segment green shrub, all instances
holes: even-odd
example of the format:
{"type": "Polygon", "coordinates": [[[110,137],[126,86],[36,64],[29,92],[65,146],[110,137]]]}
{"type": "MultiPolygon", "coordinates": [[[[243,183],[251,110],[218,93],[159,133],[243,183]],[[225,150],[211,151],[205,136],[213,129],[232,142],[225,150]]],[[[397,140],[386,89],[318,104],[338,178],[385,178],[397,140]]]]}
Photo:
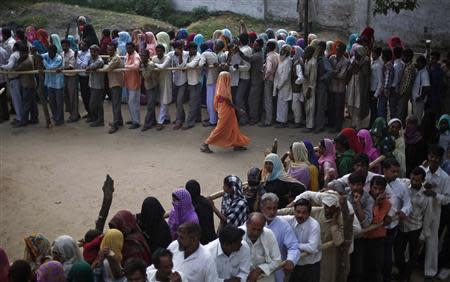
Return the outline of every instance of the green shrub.
{"type": "Polygon", "coordinates": [[[23,26],[25,27],[29,25],[33,25],[38,28],[45,27],[47,26],[48,22],[48,20],[46,16],[42,15],[29,15],[17,19],[16,22],[18,26],[23,26]]]}
{"type": "Polygon", "coordinates": [[[194,8],[192,11],[192,16],[194,19],[194,21],[197,21],[201,19],[207,18],[209,16],[209,12],[207,7],[205,6],[201,6],[194,8]]]}

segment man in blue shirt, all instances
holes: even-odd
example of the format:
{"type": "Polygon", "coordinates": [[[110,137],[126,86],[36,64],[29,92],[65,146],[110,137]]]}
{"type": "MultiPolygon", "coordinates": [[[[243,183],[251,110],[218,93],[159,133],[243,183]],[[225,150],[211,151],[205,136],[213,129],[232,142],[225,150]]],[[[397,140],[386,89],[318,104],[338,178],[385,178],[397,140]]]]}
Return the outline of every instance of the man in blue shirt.
{"type": "MultiPolygon", "coordinates": [[[[64,124],[64,100],[63,95],[64,81],[64,77],[63,73],[58,72],[54,73],[45,73],[45,85],[48,89],[49,102],[52,114],[52,118],[57,126],[64,124]]],[[[57,53],[57,47],[54,45],[50,45],[48,48],[48,53],[43,54],[42,56],[44,68],[47,70],[60,70],[63,66],[63,60],[61,55],[57,53]]]]}

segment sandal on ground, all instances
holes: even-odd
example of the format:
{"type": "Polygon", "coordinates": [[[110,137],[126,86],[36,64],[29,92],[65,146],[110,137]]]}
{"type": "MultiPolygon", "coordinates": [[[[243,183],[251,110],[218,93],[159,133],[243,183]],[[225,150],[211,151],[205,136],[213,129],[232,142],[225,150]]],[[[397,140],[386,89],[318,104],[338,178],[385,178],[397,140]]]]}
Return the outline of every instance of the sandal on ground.
{"type": "Polygon", "coordinates": [[[208,153],[213,153],[213,152],[209,147],[207,144],[201,144],[200,149],[201,152],[208,153]]]}

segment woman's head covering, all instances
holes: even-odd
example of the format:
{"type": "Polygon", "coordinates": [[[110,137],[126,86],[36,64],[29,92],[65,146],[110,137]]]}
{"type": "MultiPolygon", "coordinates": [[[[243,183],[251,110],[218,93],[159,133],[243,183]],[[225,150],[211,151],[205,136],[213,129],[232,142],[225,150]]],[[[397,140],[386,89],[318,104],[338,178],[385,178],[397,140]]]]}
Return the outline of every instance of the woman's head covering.
{"type": "Polygon", "coordinates": [[[36,30],[34,26],[30,25],[31,26],[26,27],[25,31],[25,35],[29,43],[33,43],[37,38],[36,30]]]}
{"type": "Polygon", "coordinates": [[[265,33],[266,33],[269,39],[275,39],[275,34],[273,30],[274,29],[269,28],[267,29],[266,29],[265,33]]]}
{"type": "Polygon", "coordinates": [[[294,50],[294,54],[292,58],[292,62],[295,63],[296,63],[303,57],[304,51],[301,47],[297,46],[293,46],[292,49],[294,50]]]}
{"type": "Polygon", "coordinates": [[[317,35],[312,33],[311,32],[308,36],[308,42],[307,42],[309,46],[312,42],[312,41],[318,39],[317,35]]]}
{"type": "Polygon", "coordinates": [[[8,282],[9,280],[9,274],[10,266],[8,258],[5,251],[4,252],[3,248],[0,248],[0,281],[3,281],[8,282]]]}
{"type": "Polygon", "coordinates": [[[158,44],[162,44],[165,48],[165,53],[166,55],[169,51],[170,43],[170,38],[168,34],[168,33],[162,31],[158,33],[157,32],[156,37],[158,44]]]}
{"type": "Polygon", "coordinates": [[[302,48],[303,50],[306,46],[304,38],[301,38],[297,40],[296,45],[302,48]]]}
{"type": "Polygon", "coordinates": [[[325,149],[325,150],[324,154],[320,156],[318,161],[321,166],[324,162],[330,162],[330,163],[335,165],[336,155],[334,144],[332,140],[327,138],[325,138],[324,140],[323,138],[325,149]]]}
{"type": "Polygon", "coordinates": [[[308,157],[308,151],[304,143],[302,142],[294,142],[292,145],[293,162],[291,162],[291,166],[295,167],[296,166],[302,165],[305,163],[309,165],[310,163],[308,157]]]}
{"type": "Polygon", "coordinates": [[[247,180],[248,182],[252,182],[259,183],[261,180],[261,171],[260,169],[256,167],[251,167],[247,173],[247,180]]]}
{"type": "Polygon", "coordinates": [[[310,42],[309,46],[311,46],[315,48],[316,50],[319,48],[317,48],[320,41],[319,39],[314,39],[310,42]]]}
{"type": "Polygon", "coordinates": [[[57,254],[63,264],[66,275],[68,274],[73,264],[79,261],[83,261],[82,256],[75,240],[70,236],[66,235],[62,235],[55,239],[52,248],[52,253],[57,254]]]}
{"type": "Polygon", "coordinates": [[[379,152],[378,151],[374,146],[373,142],[372,137],[369,131],[365,129],[360,129],[357,134],[357,135],[362,142],[359,142],[363,144],[363,151],[366,155],[370,157],[371,156],[375,153],[379,152]]]}
{"type": "Polygon", "coordinates": [[[78,262],[73,265],[71,271],[69,272],[68,279],[71,282],[94,282],[94,276],[93,271],[90,265],[83,261],[82,262],[78,262]]]}
{"type": "Polygon", "coordinates": [[[383,117],[379,117],[375,119],[375,120],[370,131],[371,134],[378,137],[383,137],[387,136],[387,125],[385,120],[383,117]]]}
{"type": "Polygon", "coordinates": [[[86,44],[88,48],[95,44],[95,45],[99,45],[99,41],[94,28],[92,25],[93,24],[86,24],[84,27],[82,37],[82,41],[86,44]]]}
{"type": "Polygon", "coordinates": [[[359,36],[359,34],[358,33],[354,33],[350,35],[348,41],[347,48],[347,52],[350,52],[352,48],[353,44],[355,44],[359,36]]]}
{"type": "Polygon", "coordinates": [[[185,28],[181,28],[177,33],[175,39],[178,40],[186,39],[188,37],[189,33],[187,29],[185,28]]]}
{"type": "Polygon", "coordinates": [[[222,30],[223,35],[228,38],[229,42],[231,42],[233,38],[232,35],[231,31],[227,28],[226,28],[222,30]]]}
{"type": "Polygon", "coordinates": [[[203,35],[201,34],[197,34],[196,36],[195,34],[194,41],[197,45],[198,52],[200,52],[200,46],[203,42],[204,43],[205,40],[203,35]]]}
{"type": "Polygon", "coordinates": [[[140,218],[140,224],[143,231],[151,238],[148,239],[152,240],[159,231],[158,229],[160,225],[161,221],[164,221],[164,217],[165,211],[158,199],[154,197],[147,197],[143,202],[141,209],[140,218]]]}
{"type": "Polygon", "coordinates": [[[404,50],[404,45],[401,39],[397,36],[393,36],[389,39],[388,44],[388,45],[391,50],[395,48],[396,47],[402,47],[404,50]]]}
{"type": "Polygon", "coordinates": [[[286,44],[289,44],[291,46],[295,46],[296,42],[296,38],[295,37],[290,35],[291,36],[287,36],[286,39],[286,44]]]}
{"type": "Polygon", "coordinates": [[[391,118],[393,119],[390,119],[388,123],[388,127],[395,122],[398,122],[402,128],[403,126],[403,125],[400,119],[396,118],[391,118]]]}
{"type": "Polygon", "coordinates": [[[40,266],[36,272],[36,276],[37,282],[67,282],[66,278],[65,277],[65,272],[63,266],[60,262],[56,261],[48,261],[40,266]]]}
{"type": "Polygon", "coordinates": [[[74,36],[72,35],[68,35],[67,40],[69,41],[70,45],[70,50],[71,48],[74,52],[78,51],[78,45],[74,36]]]}
{"type": "Polygon", "coordinates": [[[283,40],[278,40],[277,43],[277,51],[280,52],[282,47],[287,43],[283,40]]]}
{"type": "Polygon", "coordinates": [[[339,40],[335,40],[332,45],[331,55],[335,55],[337,52],[337,47],[342,44],[344,47],[345,45],[344,50],[345,52],[346,48],[346,45],[341,41],[339,40]]]}
{"type": "Polygon", "coordinates": [[[44,29],[40,28],[42,29],[38,29],[36,33],[36,39],[42,43],[42,45],[46,48],[49,44],[49,37],[48,32],[44,29]]]}
{"type": "Polygon", "coordinates": [[[268,181],[272,181],[277,179],[282,175],[283,171],[283,165],[280,158],[277,154],[272,153],[267,155],[264,161],[272,163],[273,167],[272,172],[270,173],[265,174],[266,176],[266,180],[268,181]]]}
{"type": "Polygon", "coordinates": [[[374,40],[374,31],[375,33],[374,29],[368,26],[364,28],[360,35],[360,37],[365,37],[370,41],[368,42],[373,42],[374,40]]]}
{"type": "Polygon", "coordinates": [[[281,39],[285,40],[288,35],[288,32],[284,29],[278,29],[276,33],[277,37],[281,37],[281,39]]]}
{"type": "Polygon", "coordinates": [[[292,36],[296,38],[300,35],[297,34],[299,33],[295,31],[289,31],[288,35],[289,33],[289,36],[292,36]]]}
{"type": "Polygon", "coordinates": [[[308,151],[308,156],[309,162],[317,167],[318,167],[318,159],[314,150],[314,147],[312,143],[308,140],[304,140],[303,142],[308,151]]]}
{"type": "Polygon", "coordinates": [[[149,51],[150,57],[156,55],[156,47],[157,43],[155,37],[153,33],[149,31],[145,33],[146,49],[149,51]]]}
{"type": "Polygon", "coordinates": [[[223,35],[223,30],[216,30],[213,32],[212,39],[212,40],[216,40],[220,38],[221,35],[223,35]]]}
{"type": "Polygon", "coordinates": [[[50,257],[51,253],[51,248],[50,243],[44,235],[40,234],[34,234],[29,236],[24,239],[25,243],[24,259],[29,262],[33,270],[39,263],[40,265],[41,260],[46,257],[50,257]]]}
{"type": "Polygon", "coordinates": [[[359,44],[355,43],[352,48],[353,51],[359,55],[362,59],[362,60],[366,57],[367,53],[367,49],[363,46],[359,44]]]}
{"type": "Polygon", "coordinates": [[[419,129],[419,123],[418,119],[415,115],[411,115],[406,118],[406,124],[405,128],[404,139],[406,144],[416,144],[423,139],[422,135],[419,129]]]}
{"type": "Polygon", "coordinates": [[[343,130],[342,128],[341,134],[345,135],[347,137],[349,144],[350,149],[354,151],[354,152],[358,154],[363,152],[363,147],[358,138],[357,135],[356,131],[352,128],[344,128],[343,130]]]}
{"type": "Polygon", "coordinates": [[[188,35],[188,36],[186,40],[185,49],[187,50],[189,46],[190,43],[193,42],[194,38],[196,35],[196,33],[192,32],[188,35]]]}
{"type": "Polygon", "coordinates": [[[249,41],[249,45],[252,45],[255,41],[257,38],[257,33],[255,32],[250,32],[248,33],[249,41]]]}
{"type": "Polygon", "coordinates": [[[225,181],[231,186],[229,187],[233,189],[233,197],[236,198],[245,199],[245,197],[243,191],[242,183],[239,177],[238,176],[230,175],[229,175],[225,177],[224,181],[225,181]]]}
{"type": "Polygon", "coordinates": [[[129,33],[125,31],[122,31],[118,33],[119,37],[118,38],[118,43],[119,55],[123,55],[122,56],[126,54],[126,44],[132,41],[132,39],[129,33]]]}
{"type": "Polygon", "coordinates": [[[263,40],[264,41],[264,45],[266,44],[269,39],[266,33],[260,33],[258,36],[258,38],[263,40]]]}
{"type": "Polygon", "coordinates": [[[57,47],[57,52],[59,53],[63,52],[61,44],[61,42],[60,38],[58,34],[51,34],[51,40],[53,45],[57,47]]]}
{"type": "Polygon", "coordinates": [[[190,194],[185,188],[179,188],[171,194],[179,200],[172,202],[173,206],[170,212],[169,220],[168,222],[171,229],[172,236],[175,240],[177,236],[176,232],[178,228],[181,224],[188,222],[198,223],[198,218],[192,203],[192,199],[190,194]]]}
{"type": "MultiPolygon", "coordinates": [[[[222,97],[230,101],[232,101],[231,87],[231,76],[229,72],[223,71],[219,74],[216,85],[216,94],[215,92],[216,97],[222,97]]],[[[216,103],[218,99],[215,99],[216,103]]]]}
{"type": "Polygon", "coordinates": [[[114,258],[117,262],[121,262],[123,258],[122,253],[124,242],[124,237],[122,233],[122,232],[117,229],[109,229],[105,234],[101,243],[100,248],[102,250],[106,248],[108,248],[114,252],[114,258]]]}
{"type": "Polygon", "coordinates": [[[450,126],[450,116],[447,114],[443,114],[439,119],[436,125],[436,126],[438,130],[440,129],[440,125],[443,120],[446,120],[449,126],[450,126]]]}
{"type": "Polygon", "coordinates": [[[328,41],[327,40],[326,45],[325,55],[328,57],[332,55],[333,55],[333,46],[334,42],[332,41],[328,41]]]}
{"type": "Polygon", "coordinates": [[[195,180],[189,180],[185,185],[185,189],[190,193],[192,200],[193,204],[196,200],[197,202],[201,195],[201,191],[200,184],[195,180]]]}

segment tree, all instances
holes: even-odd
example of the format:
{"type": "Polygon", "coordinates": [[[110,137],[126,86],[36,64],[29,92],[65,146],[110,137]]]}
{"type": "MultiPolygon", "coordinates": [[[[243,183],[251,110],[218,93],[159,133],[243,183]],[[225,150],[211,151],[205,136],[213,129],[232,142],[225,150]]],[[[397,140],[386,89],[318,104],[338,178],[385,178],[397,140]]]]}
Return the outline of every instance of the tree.
{"type": "MultiPolygon", "coordinates": [[[[401,10],[407,10],[411,11],[415,9],[419,6],[418,1],[419,0],[375,0],[375,6],[373,12],[374,15],[378,14],[382,14],[387,15],[388,11],[393,11],[398,14],[401,10]]],[[[367,0],[370,1],[372,0],[367,0]]]]}

